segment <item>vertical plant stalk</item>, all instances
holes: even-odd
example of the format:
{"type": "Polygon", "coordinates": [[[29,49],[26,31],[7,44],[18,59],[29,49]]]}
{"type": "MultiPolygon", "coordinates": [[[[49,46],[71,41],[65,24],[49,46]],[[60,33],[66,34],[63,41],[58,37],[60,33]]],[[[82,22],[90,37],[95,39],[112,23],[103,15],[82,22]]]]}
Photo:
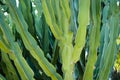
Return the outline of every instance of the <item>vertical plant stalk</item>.
{"type": "Polygon", "coordinates": [[[72,55],[72,60],[73,64],[77,62],[79,60],[81,52],[85,44],[86,34],[86,30],[87,26],[89,23],[89,16],[90,12],[89,14],[90,4],[90,0],[80,0],[79,2],[79,6],[78,21],[79,25],[75,39],[75,44],[74,49],[72,55]]]}
{"type": "Polygon", "coordinates": [[[52,32],[55,37],[55,38],[59,40],[61,37],[62,33],[57,24],[56,23],[54,12],[51,4],[51,0],[41,0],[41,2],[43,10],[44,16],[45,14],[46,21],[48,24],[52,32]]]}
{"type": "Polygon", "coordinates": [[[97,57],[97,50],[99,46],[100,42],[99,44],[100,40],[100,0],[95,1],[97,0],[91,0],[91,4],[90,8],[91,12],[90,14],[91,18],[91,26],[92,26],[90,34],[89,46],[89,50],[88,59],[85,70],[83,78],[83,80],[92,80],[93,78],[93,71],[95,67],[94,67],[97,57]]]}
{"type": "Polygon", "coordinates": [[[73,48],[72,41],[72,37],[73,37],[72,33],[70,33],[66,35],[67,36],[62,39],[64,40],[59,41],[59,44],[58,44],[60,47],[60,56],[62,64],[62,70],[64,74],[64,80],[73,80],[73,69],[74,65],[70,63],[73,63],[71,62],[72,60],[71,61],[72,57],[73,48]]]}
{"type": "Polygon", "coordinates": [[[115,15],[111,17],[110,20],[109,25],[110,23],[109,28],[111,25],[110,34],[109,32],[110,37],[109,35],[109,40],[110,40],[106,46],[104,45],[103,51],[104,50],[102,54],[105,55],[101,57],[100,69],[98,75],[97,80],[102,80],[103,79],[107,80],[111,69],[114,61],[114,59],[115,55],[114,57],[116,50],[116,41],[118,34],[118,24],[117,26],[118,22],[119,21],[115,21],[119,19],[118,16],[119,15],[115,15]],[[103,75],[104,72],[105,75],[103,75]]]}
{"type": "MultiPolygon", "coordinates": [[[[101,79],[107,80],[110,73],[110,71],[112,68],[112,67],[114,60],[116,52],[116,44],[117,46],[116,41],[117,37],[118,37],[120,25],[119,27],[119,17],[120,19],[119,12],[119,8],[116,4],[116,1],[115,0],[111,0],[108,6],[109,6],[109,10],[108,8],[109,13],[106,15],[105,16],[109,17],[105,19],[107,21],[102,23],[105,24],[107,24],[107,26],[105,26],[107,31],[103,34],[108,34],[108,36],[105,36],[104,41],[103,50],[102,54],[103,56],[101,57],[100,68],[97,78],[97,80],[103,80],[101,79]]],[[[104,17],[104,14],[103,15],[104,17]]]]}
{"type": "Polygon", "coordinates": [[[60,53],[59,51],[60,58],[62,65],[62,69],[64,77],[64,80],[73,80],[72,71],[73,73],[73,67],[71,65],[71,59],[73,47],[72,42],[72,38],[73,36],[71,32],[69,32],[69,24],[70,16],[69,1],[67,0],[61,0],[59,1],[55,0],[55,3],[53,3],[53,0],[41,0],[43,10],[44,16],[45,14],[46,21],[50,28],[53,34],[58,41],[58,45],[60,48],[60,53]],[[58,23],[57,20],[55,18],[55,14],[58,19],[58,23]],[[56,30],[58,29],[61,31],[56,30]],[[56,11],[53,10],[55,9],[56,11]],[[61,10],[60,8],[61,6],[61,10]]]}
{"type": "Polygon", "coordinates": [[[62,65],[62,69],[64,77],[64,80],[73,80],[74,79],[73,76],[73,67],[74,67],[71,63],[73,48],[72,42],[73,34],[73,33],[69,31],[70,22],[69,24],[70,19],[70,15],[71,15],[70,11],[69,0],[60,0],[59,3],[60,1],[60,6],[62,9],[63,10],[59,9],[59,11],[63,17],[61,17],[61,23],[60,21],[61,27],[59,28],[62,28],[63,34],[62,33],[62,38],[63,39],[59,40],[58,44],[60,48],[60,53],[59,53],[62,65]]]}

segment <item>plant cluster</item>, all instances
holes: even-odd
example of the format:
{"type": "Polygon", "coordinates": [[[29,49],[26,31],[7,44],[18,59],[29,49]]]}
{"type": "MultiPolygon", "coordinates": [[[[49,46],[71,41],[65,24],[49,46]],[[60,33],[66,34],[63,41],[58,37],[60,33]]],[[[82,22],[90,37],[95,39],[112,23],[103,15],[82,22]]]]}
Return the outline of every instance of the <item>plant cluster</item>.
{"type": "Polygon", "coordinates": [[[113,67],[113,63],[120,48],[119,44],[119,40],[115,41],[120,33],[120,0],[0,0],[0,80],[107,80],[110,78],[113,67]]]}

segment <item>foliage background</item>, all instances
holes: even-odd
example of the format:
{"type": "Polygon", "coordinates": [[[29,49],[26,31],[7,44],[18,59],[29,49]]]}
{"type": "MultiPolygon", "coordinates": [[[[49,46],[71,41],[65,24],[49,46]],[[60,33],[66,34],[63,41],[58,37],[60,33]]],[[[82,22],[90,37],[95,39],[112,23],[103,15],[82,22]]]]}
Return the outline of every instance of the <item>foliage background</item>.
{"type": "Polygon", "coordinates": [[[120,34],[120,1],[118,0],[0,0],[0,80],[58,80],[107,80],[111,77],[113,69],[119,71],[119,55],[120,43],[118,35],[120,34]],[[116,62],[115,60],[117,53],[118,53],[116,62]]]}

